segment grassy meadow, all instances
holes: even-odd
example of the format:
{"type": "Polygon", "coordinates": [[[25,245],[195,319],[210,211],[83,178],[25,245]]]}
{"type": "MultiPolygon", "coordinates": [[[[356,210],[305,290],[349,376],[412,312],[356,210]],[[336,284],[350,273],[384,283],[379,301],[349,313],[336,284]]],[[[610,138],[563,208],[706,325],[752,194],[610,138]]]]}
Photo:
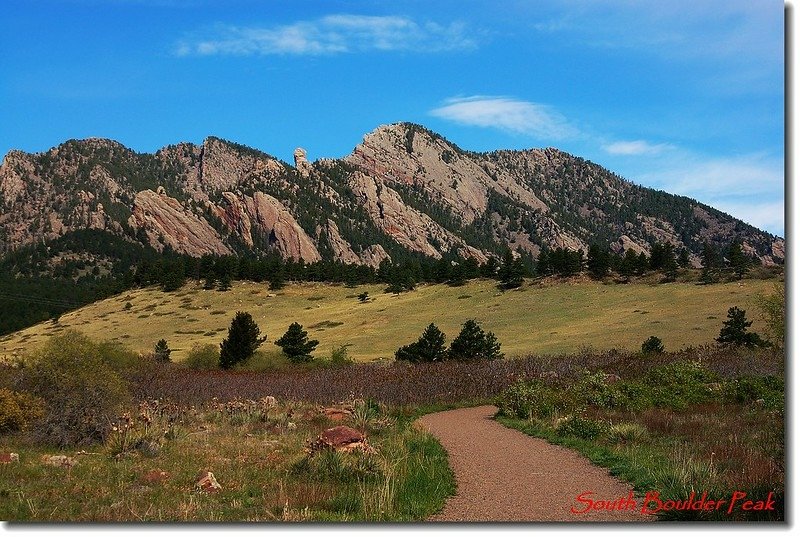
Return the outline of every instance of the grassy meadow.
{"type": "Polygon", "coordinates": [[[278,339],[292,322],[300,322],[312,338],[321,341],[314,355],[327,357],[336,347],[347,346],[349,357],[359,362],[393,358],[396,348],[416,340],[427,325],[433,321],[452,340],[466,319],[475,318],[484,329],[495,333],[507,357],[535,354],[573,353],[585,348],[637,350],[650,334],[660,337],[668,351],[713,343],[732,305],[746,310],[756,332],[763,328],[754,302],[757,295],[771,292],[775,280],[747,280],[703,286],[692,283],[651,284],[647,283],[607,284],[592,281],[528,282],[520,289],[499,292],[494,281],[476,279],[463,286],[424,285],[411,292],[400,294],[383,293],[384,285],[350,287],[313,283],[291,284],[277,292],[270,291],[265,284],[235,282],[229,291],[205,290],[194,282],[175,292],[166,293],[154,287],[130,291],[65,314],[61,317],[0,338],[0,361],[21,355],[68,329],[78,330],[93,339],[116,341],[140,352],[149,353],[158,339],[165,338],[173,351],[171,358],[180,363],[194,344],[219,344],[224,337],[236,311],[249,311],[269,341],[261,347],[264,353],[278,355],[281,351],[271,343],[278,339]],[[369,301],[361,304],[356,296],[368,291],[369,301]]]}

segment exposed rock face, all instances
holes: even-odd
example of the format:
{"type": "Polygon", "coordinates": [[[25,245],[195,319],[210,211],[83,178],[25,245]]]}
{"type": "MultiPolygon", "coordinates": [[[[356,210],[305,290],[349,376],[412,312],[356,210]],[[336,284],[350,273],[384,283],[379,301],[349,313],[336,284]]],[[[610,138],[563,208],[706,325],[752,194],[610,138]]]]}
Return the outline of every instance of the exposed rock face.
{"type": "Polygon", "coordinates": [[[321,257],[314,243],[284,205],[273,197],[261,192],[255,192],[253,196],[238,196],[226,191],[223,196],[227,203],[226,207],[219,209],[218,214],[228,227],[237,232],[250,247],[255,244],[252,231],[256,231],[265,245],[278,251],[286,258],[301,259],[308,262],[320,261],[321,257]]]}
{"type": "Polygon", "coordinates": [[[136,153],[109,139],[71,140],[42,154],[9,151],[0,166],[0,254],[32,243],[46,243],[75,231],[95,230],[162,250],[166,245],[189,255],[228,254],[241,247],[311,262],[321,259],[320,251],[341,262],[377,266],[393,252],[403,249],[439,259],[447,252],[484,261],[508,247],[537,255],[543,247],[585,251],[598,235],[616,251],[648,252],[652,239],[687,248],[695,264],[705,241],[722,248],[738,237],[745,251],[768,265],[785,259],[785,242],[702,204],[635,185],[596,165],[553,148],[483,153],[466,152],[422,127],[404,123],[382,126],[371,133],[345,159],[322,159],[310,164],[302,147],[295,150],[295,168],[259,151],[209,136],[202,144],[181,143],[163,148],[153,155],[136,153]]]}
{"type": "Polygon", "coordinates": [[[336,224],[333,220],[328,218],[325,229],[329,243],[334,255],[335,259],[347,264],[362,264],[377,268],[383,260],[391,258],[380,245],[371,245],[363,250],[360,254],[356,254],[349,243],[343,239],[336,224]]]}
{"type": "Polygon", "coordinates": [[[297,169],[301,176],[305,177],[309,176],[312,170],[312,166],[307,159],[307,153],[305,149],[297,147],[294,151],[293,155],[296,169],[297,169]]]}
{"type": "Polygon", "coordinates": [[[133,213],[128,222],[130,226],[136,230],[144,230],[150,245],[160,251],[167,245],[178,252],[197,257],[207,254],[225,255],[233,253],[223,242],[219,234],[206,222],[187,210],[175,199],[163,194],[158,194],[148,189],[137,194],[134,202],[133,213]]]}
{"type": "Polygon", "coordinates": [[[442,257],[440,249],[463,248],[464,252],[468,252],[482,261],[486,260],[486,255],[476,249],[470,247],[461,239],[438,224],[428,215],[405,204],[398,193],[378,179],[356,172],[353,176],[351,185],[355,193],[360,196],[361,203],[375,224],[394,240],[407,249],[438,259],[442,257]],[[431,241],[436,241],[440,247],[435,246],[431,241]]]}

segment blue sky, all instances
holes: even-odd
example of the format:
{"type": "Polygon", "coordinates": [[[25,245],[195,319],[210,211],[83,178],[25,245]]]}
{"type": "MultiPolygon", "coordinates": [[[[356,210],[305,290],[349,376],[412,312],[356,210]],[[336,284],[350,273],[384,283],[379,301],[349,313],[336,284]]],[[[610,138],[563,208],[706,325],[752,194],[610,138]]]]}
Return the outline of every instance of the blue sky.
{"type": "Polygon", "coordinates": [[[784,235],[784,3],[771,0],[693,0],[689,1],[581,0],[294,1],[203,0],[5,0],[0,18],[0,155],[13,148],[41,152],[69,138],[110,137],[138,151],[150,152],[179,141],[200,142],[210,134],[250,145],[290,162],[294,147],[307,148],[310,159],[345,156],[367,132],[381,124],[402,121],[421,123],[468,150],[518,149],[553,146],[594,161],[635,182],[701,200],[773,233],[784,235]]]}

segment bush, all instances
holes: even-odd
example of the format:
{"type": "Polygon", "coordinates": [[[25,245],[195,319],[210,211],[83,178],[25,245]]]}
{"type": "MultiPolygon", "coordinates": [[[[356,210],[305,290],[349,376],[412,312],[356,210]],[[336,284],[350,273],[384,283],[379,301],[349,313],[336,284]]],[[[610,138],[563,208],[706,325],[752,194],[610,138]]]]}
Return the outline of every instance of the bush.
{"type": "Polygon", "coordinates": [[[620,398],[619,392],[613,385],[609,385],[606,381],[606,374],[601,371],[593,373],[586,370],[578,381],[570,387],[569,391],[579,406],[588,405],[604,408],[614,408],[619,406],[620,398]]]}
{"type": "Polygon", "coordinates": [[[695,361],[677,361],[653,369],[647,372],[643,380],[644,385],[649,388],[652,405],[669,408],[680,411],[689,405],[704,403],[711,399],[712,393],[707,384],[717,380],[716,374],[695,361]]]}
{"type": "Polygon", "coordinates": [[[723,384],[723,395],[726,401],[741,404],[751,403],[757,401],[761,401],[766,408],[773,409],[782,409],[784,402],[784,379],[774,376],[741,376],[723,384]]]}
{"type": "Polygon", "coordinates": [[[219,352],[218,347],[212,344],[196,344],[193,345],[184,361],[184,365],[190,369],[199,370],[209,370],[218,368],[219,364],[219,352]]]}
{"type": "Polygon", "coordinates": [[[39,440],[62,447],[103,441],[112,420],[129,399],[128,386],[119,373],[137,361],[136,355],[129,352],[126,357],[119,346],[96,344],[77,332],[68,332],[62,335],[51,338],[39,352],[30,357],[29,364],[22,372],[22,385],[32,394],[45,400],[46,410],[44,417],[32,427],[32,431],[39,440]],[[113,351],[110,355],[104,351],[113,351]]]}
{"type": "Polygon", "coordinates": [[[519,379],[499,395],[496,400],[496,404],[503,415],[524,419],[543,418],[551,417],[559,410],[563,410],[566,405],[558,396],[557,392],[540,380],[529,380],[519,379]]]}
{"type": "Polygon", "coordinates": [[[25,392],[15,392],[4,388],[0,388],[0,434],[25,430],[31,423],[43,417],[44,413],[44,400],[25,392]]]}
{"type": "Polygon", "coordinates": [[[353,359],[349,357],[348,351],[346,346],[341,346],[335,348],[332,350],[328,360],[331,365],[338,366],[349,365],[355,363],[353,359]]]}
{"type": "Polygon", "coordinates": [[[555,431],[561,436],[570,436],[588,440],[592,440],[607,433],[609,429],[608,423],[576,415],[572,415],[559,423],[555,431]]]}
{"type": "Polygon", "coordinates": [[[644,355],[659,354],[663,353],[665,349],[661,339],[656,336],[651,336],[646,340],[644,341],[641,347],[641,350],[644,355]]]}

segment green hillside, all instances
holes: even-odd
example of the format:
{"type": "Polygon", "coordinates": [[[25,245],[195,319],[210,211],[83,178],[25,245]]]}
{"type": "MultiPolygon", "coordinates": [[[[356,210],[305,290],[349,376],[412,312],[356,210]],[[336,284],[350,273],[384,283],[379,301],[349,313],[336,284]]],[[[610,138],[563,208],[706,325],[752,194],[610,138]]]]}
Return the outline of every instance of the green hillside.
{"type": "Polygon", "coordinates": [[[637,350],[649,335],[659,336],[668,350],[713,343],[725,319],[728,308],[735,305],[747,310],[755,331],[763,330],[754,301],[757,294],[771,292],[774,281],[754,280],[703,286],[690,283],[651,284],[604,284],[592,281],[548,283],[527,282],[520,290],[498,292],[495,281],[477,280],[460,287],[425,285],[412,292],[396,295],[383,292],[384,285],[352,287],[307,283],[289,285],[278,292],[272,292],[263,284],[237,281],[229,292],[205,290],[193,283],[171,294],[153,287],[130,291],[67,313],[55,322],[49,321],[0,338],[0,358],[6,359],[36,347],[50,336],[68,329],[76,329],[93,338],[115,340],[142,352],[150,352],[157,341],[164,337],[173,350],[172,359],[180,362],[195,343],[220,343],[236,311],[248,311],[269,338],[263,349],[274,354],[280,350],[272,344],[294,320],[302,324],[320,344],[315,355],[326,356],[337,346],[347,345],[350,356],[359,361],[392,358],[397,347],[415,341],[427,324],[434,322],[447,334],[449,344],[465,319],[474,318],[497,336],[507,357],[536,353],[567,353],[586,347],[637,350]],[[367,291],[371,300],[361,304],[356,295],[367,291]]]}

